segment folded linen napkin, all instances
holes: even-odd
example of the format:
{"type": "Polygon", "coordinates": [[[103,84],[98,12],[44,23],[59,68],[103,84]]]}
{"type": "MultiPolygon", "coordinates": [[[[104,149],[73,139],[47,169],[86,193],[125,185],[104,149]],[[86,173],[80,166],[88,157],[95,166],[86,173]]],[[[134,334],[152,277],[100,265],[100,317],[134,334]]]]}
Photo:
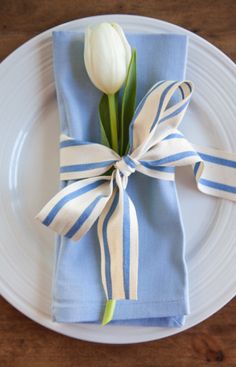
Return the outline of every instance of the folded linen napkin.
{"type": "MultiPolygon", "coordinates": [[[[186,267],[184,257],[184,236],[175,185],[173,181],[163,181],[136,173],[129,178],[128,192],[136,208],[139,225],[139,280],[138,297],[137,301],[126,300],[118,301],[112,323],[133,325],[166,326],[181,326],[188,311],[188,293],[186,267]]],[[[105,306],[106,300],[101,280],[100,269],[100,253],[96,225],[77,243],[59,235],[56,246],[55,267],[54,272],[52,310],[54,320],[58,322],[87,322],[100,323],[105,306]]],[[[61,132],[74,138],[101,143],[99,128],[98,115],[98,105],[101,94],[91,83],[86,72],[83,59],[83,34],[75,31],[55,31],[53,35],[54,69],[61,128],[61,132]]],[[[129,44],[137,49],[137,103],[142,98],[154,83],[161,80],[184,80],[186,59],[187,39],[183,35],[127,34],[129,44]]]]}

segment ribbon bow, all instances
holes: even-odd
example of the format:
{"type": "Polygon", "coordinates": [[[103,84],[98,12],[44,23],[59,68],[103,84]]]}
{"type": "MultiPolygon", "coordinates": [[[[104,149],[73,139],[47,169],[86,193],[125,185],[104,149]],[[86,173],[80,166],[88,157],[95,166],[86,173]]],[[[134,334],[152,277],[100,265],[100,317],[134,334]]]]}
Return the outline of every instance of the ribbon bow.
{"type": "Polygon", "coordinates": [[[176,166],[192,165],[199,190],[208,194],[229,199],[236,200],[236,178],[235,174],[236,162],[235,155],[214,150],[196,147],[188,142],[178,128],[188,106],[191,96],[193,87],[191,82],[185,81],[181,82],[163,81],[154,85],[141,101],[137,108],[130,126],[129,137],[130,148],[128,154],[122,157],[111,149],[103,145],[81,141],[62,135],[60,145],[60,177],[62,181],[74,180],[50,200],[37,216],[42,223],[58,233],[76,241],[80,239],[91,227],[98,218],[98,235],[101,252],[101,277],[107,299],[137,299],[138,277],[138,223],[135,207],[126,190],[128,182],[128,177],[136,171],[154,178],[164,180],[174,180],[176,166]],[[181,100],[170,107],[169,103],[177,88],[180,92],[181,100]],[[104,175],[110,168],[114,168],[110,175],[104,175]]]}

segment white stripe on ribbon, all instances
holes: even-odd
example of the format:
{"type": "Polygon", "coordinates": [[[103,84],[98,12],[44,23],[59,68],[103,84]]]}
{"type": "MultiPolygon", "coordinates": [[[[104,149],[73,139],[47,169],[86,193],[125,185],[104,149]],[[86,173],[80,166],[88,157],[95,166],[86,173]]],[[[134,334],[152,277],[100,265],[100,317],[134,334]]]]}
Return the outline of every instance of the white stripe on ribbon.
{"type": "Polygon", "coordinates": [[[137,299],[138,277],[138,224],[135,207],[126,190],[129,175],[137,171],[154,178],[165,180],[175,180],[175,168],[179,166],[192,165],[198,189],[207,194],[236,201],[236,154],[223,152],[215,149],[205,148],[193,145],[188,141],[178,129],[189,103],[193,88],[192,83],[187,81],[180,82],[168,81],[163,81],[154,85],[142,100],[137,108],[130,126],[130,133],[129,137],[130,147],[129,153],[125,156],[121,157],[111,149],[102,145],[86,142],[82,142],[64,135],[61,136],[60,149],[61,168],[60,176],[61,180],[77,180],[58,193],[41,211],[37,217],[44,224],[60,234],[75,240],[81,239],[98,218],[98,235],[101,251],[101,277],[107,299],[137,299]],[[168,107],[173,95],[178,89],[180,96],[180,101],[168,107]],[[103,176],[112,166],[114,171],[108,176],[103,176]]]}

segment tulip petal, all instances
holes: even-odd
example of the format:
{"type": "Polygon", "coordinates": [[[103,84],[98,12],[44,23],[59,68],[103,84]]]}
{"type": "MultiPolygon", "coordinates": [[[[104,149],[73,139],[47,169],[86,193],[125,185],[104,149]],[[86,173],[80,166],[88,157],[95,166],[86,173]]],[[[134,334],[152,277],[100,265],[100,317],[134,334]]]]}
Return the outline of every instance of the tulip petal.
{"type": "Polygon", "coordinates": [[[130,46],[121,27],[120,25],[116,23],[112,23],[113,28],[116,30],[123,44],[125,50],[126,58],[126,63],[127,69],[130,63],[132,51],[130,46]]]}
{"type": "Polygon", "coordinates": [[[131,55],[131,49],[121,28],[117,25],[112,25],[108,23],[102,23],[100,24],[88,29],[85,35],[85,41],[84,60],[86,69],[91,80],[96,87],[108,95],[115,94],[121,87],[125,80],[131,55]]]}

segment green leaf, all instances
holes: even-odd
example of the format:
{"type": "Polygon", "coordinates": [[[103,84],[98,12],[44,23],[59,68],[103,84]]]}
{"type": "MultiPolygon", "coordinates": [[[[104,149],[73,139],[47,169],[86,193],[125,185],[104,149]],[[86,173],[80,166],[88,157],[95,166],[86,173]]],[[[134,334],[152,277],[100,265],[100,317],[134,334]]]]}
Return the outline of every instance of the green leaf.
{"type": "Polygon", "coordinates": [[[99,105],[99,113],[100,125],[101,139],[101,143],[106,146],[111,147],[111,140],[110,121],[109,109],[108,96],[105,94],[102,95],[99,105]]]}
{"type": "Polygon", "coordinates": [[[122,99],[121,112],[121,120],[120,129],[121,139],[120,154],[123,155],[126,153],[128,145],[129,139],[129,126],[133,117],[135,109],[136,97],[136,49],[133,49],[131,59],[129,66],[125,83],[124,87],[124,91],[122,99]]]}

